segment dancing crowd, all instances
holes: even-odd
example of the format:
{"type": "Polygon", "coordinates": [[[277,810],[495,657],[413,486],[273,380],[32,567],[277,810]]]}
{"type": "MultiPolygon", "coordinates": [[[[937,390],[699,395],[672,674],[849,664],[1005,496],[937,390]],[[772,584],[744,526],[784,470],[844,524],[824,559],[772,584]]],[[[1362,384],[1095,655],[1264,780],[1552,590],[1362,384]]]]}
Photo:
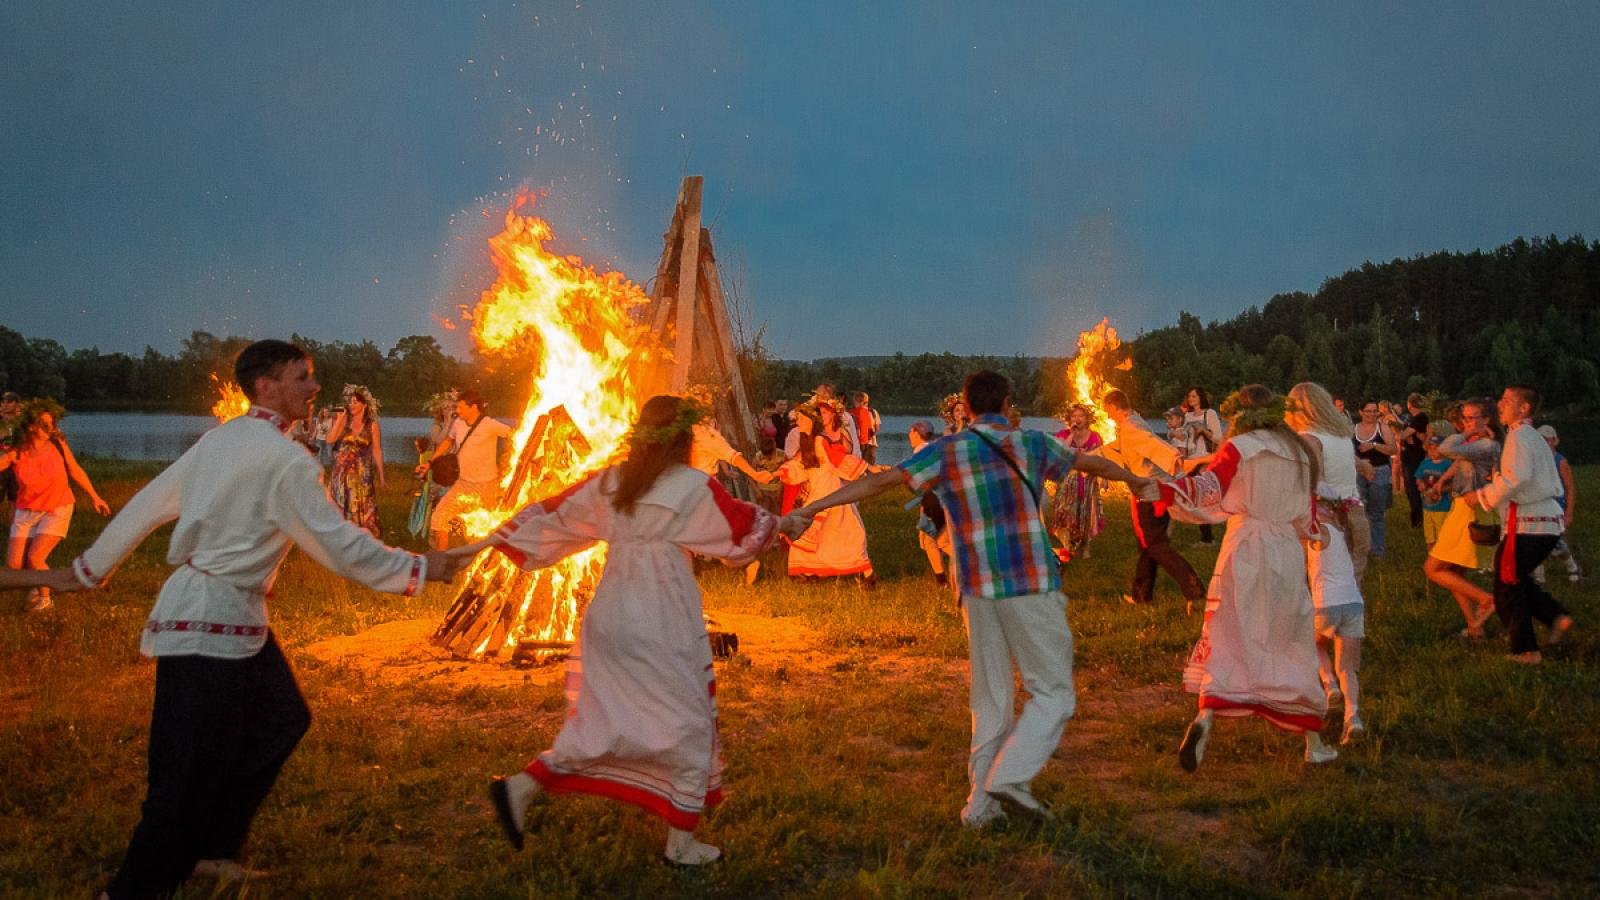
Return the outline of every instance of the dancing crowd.
{"type": "Polygon", "coordinates": [[[1215,409],[1204,389],[1190,390],[1158,436],[1119,391],[1069,410],[1057,435],[1023,428],[1005,377],[977,371],[942,406],[944,434],[923,420],[911,428],[912,456],[889,466],[876,460],[881,420],[861,393],[846,407],[829,384],[792,409],[776,401],[762,410],[760,449],[751,461],[733,448],[695,400],[662,395],[645,402],[620,462],[512,514],[485,539],[447,550],[449,519],[497,480],[502,429],[470,391],[442,402],[419,478],[452,469],[438,460],[458,456],[448,489],[425,518],[433,549],[422,555],[383,545],[368,505],[383,481],[377,402],[357,386],[313,441],[334,449],[330,489],[317,458],[285,438],[311,413],[318,387],[311,358],[294,344],[261,340],[241,353],[234,374],[252,404],[248,413],[215,428],[134,496],[69,568],[47,570],[28,547],[43,519],[71,513],[70,477],[108,514],[55,430],[60,410],[22,410],[0,457],[19,483],[9,557],[28,558],[30,569],[0,573],[0,587],[64,591],[100,588],[152,530],[176,520],[166,559],[177,567],[160,592],[142,635],[141,651],[157,660],[146,802],[108,896],[166,896],[194,874],[247,879],[240,853],[252,819],[309,724],[309,709],[268,625],[266,597],[291,545],[337,573],[381,591],[411,594],[426,580],[447,581],[486,551],[533,570],[604,541],[610,549],[568,666],[568,713],[552,744],[516,773],[490,782],[490,805],[509,842],[521,848],[530,804],[542,794],[587,793],[635,804],[665,820],[667,862],[697,867],[722,855],[694,835],[704,813],[723,799],[715,678],[693,557],[717,558],[754,578],[761,554],[787,543],[789,575],[798,579],[851,578],[868,590],[876,583],[858,503],[906,487],[919,514],[918,538],[938,579],[957,592],[968,639],[972,736],[962,823],[978,829],[1009,817],[1043,822],[1053,813],[1031,790],[1075,710],[1073,639],[1062,582],[1105,529],[1103,483],[1125,485],[1138,547],[1127,603],[1153,603],[1157,570],[1166,571],[1203,621],[1182,677],[1198,708],[1176,751],[1184,770],[1200,766],[1218,718],[1255,716],[1304,739],[1307,763],[1328,763],[1338,752],[1320,738],[1330,707],[1343,705],[1342,745],[1361,740],[1362,569],[1387,552],[1383,512],[1393,491],[1404,491],[1430,544],[1426,573],[1458,601],[1472,640],[1497,613],[1517,663],[1541,661],[1536,622],[1552,644],[1572,628],[1571,616],[1542,586],[1541,565],[1560,549],[1575,580],[1581,573],[1561,539],[1576,511],[1570,467],[1557,455],[1555,431],[1534,428],[1540,397],[1530,386],[1508,385],[1497,402],[1470,399],[1429,416],[1427,398],[1410,397],[1405,415],[1387,404],[1365,404],[1355,425],[1324,387],[1302,382],[1283,395],[1247,384],[1215,409]],[[1173,520],[1224,532],[1208,586],[1168,539],[1173,520]],[[739,501],[724,485],[725,465],[753,482],[756,502],[739,501]],[[1017,713],[1013,693],[1017,675],[1029,696],[1017,713]],[[1487,568],[1491,589],[1473,580],[1487,568]]]}

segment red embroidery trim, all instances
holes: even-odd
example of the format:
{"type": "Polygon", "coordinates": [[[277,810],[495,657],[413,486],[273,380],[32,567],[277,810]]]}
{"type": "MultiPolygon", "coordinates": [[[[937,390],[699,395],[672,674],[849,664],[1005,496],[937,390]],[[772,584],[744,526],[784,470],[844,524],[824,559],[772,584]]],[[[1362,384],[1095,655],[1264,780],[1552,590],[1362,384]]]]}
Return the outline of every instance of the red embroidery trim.
{"type": "Polygon", "coordinates": [[[265,626],[252,626],[185,620],[170,620],[162,622],[151,621],[146,624],[146,631],[155,634],[163,632],[193,632],[231,636],[260,636],[265,634],[267,630],[265,626]]]}
{"type": "Polygon", "coordinates": [[[750,532],[757,518],[755,507],[732,498],[716,479],[708,477],[707,483],[716,504],[728,523],[732,532],[732,540],[734,544],[741,544],[750,532]]]}

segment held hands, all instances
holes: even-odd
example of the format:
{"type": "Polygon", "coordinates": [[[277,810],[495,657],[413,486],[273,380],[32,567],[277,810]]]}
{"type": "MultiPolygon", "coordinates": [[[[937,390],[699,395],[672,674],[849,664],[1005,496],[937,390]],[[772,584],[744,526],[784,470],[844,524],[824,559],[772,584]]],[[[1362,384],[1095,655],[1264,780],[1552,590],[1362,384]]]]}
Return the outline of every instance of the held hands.
{"type": "Polygon", "coordinates": [[[801,510],[797,510],[785,516],[780,520],[779,527],[780,532],[791,540],[796,540],[811,526],[815,514],[806,514],[801,510]]]}
{"type": "Polygon", "coordinates": [[[53,591],[59,593],[69,593],[86,591],[91,589],[82,582],[71,568],[48,569],[43,575],[44,581],[40,586],[49,588],[53,591]]]}
{"type": "Polygon", "coordinates": [[[1152,478],[1138,477],[1127,482],[1129,488],[1137,500],[1144,502],[1155,502],[1160,500],[1159,482],[1152,478]]]}
{"type": "Polygon", "coordinates": [[[462,571],[470,566],[480,551],[487,546],[488,540],[453,549],[441,551],[437,550],[426,552],[425,557],[427,564],[427,580],[432,581],[450,582],[462,571]]]}

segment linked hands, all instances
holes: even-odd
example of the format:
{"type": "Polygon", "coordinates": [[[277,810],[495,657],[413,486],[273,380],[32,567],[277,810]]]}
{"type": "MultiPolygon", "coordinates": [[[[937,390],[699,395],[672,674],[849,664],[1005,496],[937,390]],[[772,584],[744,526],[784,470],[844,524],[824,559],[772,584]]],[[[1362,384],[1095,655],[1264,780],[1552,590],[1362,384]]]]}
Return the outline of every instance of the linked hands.
{"type": "Polygon", "coordinates": [[[425,555],[427,563],[427,580],[434,581],[449,582],[472,564],[478,554],[490,544],[487,539],[453,549],[428,551],[425,555]]]}
{"type": "Polygon", "coordinates": [[[811,525],[816,513],[806,513],[802,510],[797,510],[785,516],[780,520],[779,529],[782,534],[792,540],[798,539],[811,525]]]}

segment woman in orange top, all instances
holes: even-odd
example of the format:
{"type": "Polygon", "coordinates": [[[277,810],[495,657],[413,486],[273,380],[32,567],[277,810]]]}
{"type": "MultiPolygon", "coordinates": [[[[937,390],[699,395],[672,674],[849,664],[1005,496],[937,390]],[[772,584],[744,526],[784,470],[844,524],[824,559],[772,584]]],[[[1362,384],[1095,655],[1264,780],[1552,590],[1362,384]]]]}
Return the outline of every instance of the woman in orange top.
{"type": "MultiPolygon", "coordinates": [[[[12,470],[19,485],[6,556],[6,565],[10,568],[46,569],[48,555],[67,534],[74,506],[74,498],[69,481],[78,484],[89,497],[96,511],[107,516],[111,509],[98,494],[57,429],[61,409],[52,401],[36,399],[25,406],[8,447],[0,457],[0,471],[12,470]]],[[[46,610],[53,606],[49,587],[40,587],[29,593],[29,607],[33,612],[46,610]]]]}

